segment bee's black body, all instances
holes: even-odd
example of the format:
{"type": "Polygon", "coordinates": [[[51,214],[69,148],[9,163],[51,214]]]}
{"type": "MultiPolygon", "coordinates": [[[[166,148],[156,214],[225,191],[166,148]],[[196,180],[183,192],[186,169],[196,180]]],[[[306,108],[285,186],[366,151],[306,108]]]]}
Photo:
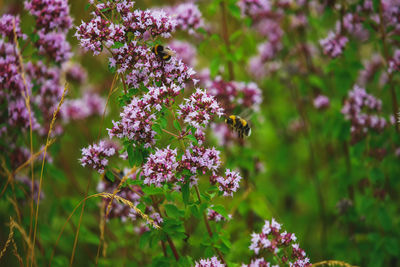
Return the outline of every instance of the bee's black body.
{"type": "Polygon", "coordinates": [[[250,136],[251,132],[251,129],[248,122],[240,117],[235,115],[231,115],[225,119],[225,122],[232,128],[237,131],[239,138],[243,138],[245,136],[250,136]]]}
{"type": "Polygon", "coordinates": [[[152,52],[159,58],[164,61],[169,61],[171,58],[173,54],[173,51],[167,48],[164,48],[164,46],[157,44],[153,47],[152,48],[152,52]]]}

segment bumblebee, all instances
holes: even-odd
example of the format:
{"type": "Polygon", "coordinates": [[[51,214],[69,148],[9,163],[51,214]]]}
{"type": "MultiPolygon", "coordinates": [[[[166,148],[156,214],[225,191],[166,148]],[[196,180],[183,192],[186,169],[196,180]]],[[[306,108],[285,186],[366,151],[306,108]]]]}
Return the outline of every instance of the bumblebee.
{"type": "Polygon", "coordinates": [[[175,55],[175,52],[168,48],[158,44],[156,44],[156,45],[152,47],[151,51],[159,58],[164,61],[168,61],[172,58],[171,57],[175,55]]]}
{"type": "Polygon", "coordinates": [[[231,115],[225,119],[225,123],[228,124],[229,127],[235,130],[238,134],[239,138],[243,138],[245,136],[250,136],[251,134],[251,129],[249,124],[246,120],[241,118],[241,117],[235,115],[231,115]]]}

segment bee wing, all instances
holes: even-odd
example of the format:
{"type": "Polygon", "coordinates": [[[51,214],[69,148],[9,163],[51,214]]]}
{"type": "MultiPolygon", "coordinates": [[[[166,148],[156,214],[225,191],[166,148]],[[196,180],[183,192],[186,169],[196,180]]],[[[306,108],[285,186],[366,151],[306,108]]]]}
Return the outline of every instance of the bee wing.
{"type": "Polygon", "coordinates": [[[239,115],[241,117],[245,119],[248,119],[253,114],[253,110],[249,108],[247,108],[243,110],[239,115]]]}
{"type": "Polygon", "coordinates": [[[175,51],[170,49],[171,48],[166,47],[168,48],[164,48],[164,53],[170,56],[175,56],[176,54],[176,52],[175,51]]]}

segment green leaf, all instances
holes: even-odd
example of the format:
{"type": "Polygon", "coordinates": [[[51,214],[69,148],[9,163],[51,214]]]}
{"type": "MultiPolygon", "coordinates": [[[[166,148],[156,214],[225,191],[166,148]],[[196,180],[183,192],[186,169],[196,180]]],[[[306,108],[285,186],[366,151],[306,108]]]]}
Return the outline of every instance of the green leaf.
{"type": "Polygon", "coordinates": [[[210,66],[210,75],[213,77],[215,77],[217,74],[219,70],[220,63],[220,59],[217,57],[216,57],[211,61],[210,66]]]}
{"type": "Polygon", "coordinates": [[[162,117],[158,120],[160,120],[160,124],[162,128],[166,128],[167,124],[167,119],[166,119],[163,117],[162,117]]]}
{"type": "Polygon", "coordinates": [[[166,204],[164,207],[167,214],[170,218],[174,218],[179,219],[179,218],[184,216],[184,212],[180,210],[174,205],[170,204],[166,204]]]}
{"type": "Polygon", "coordinates": [[[189,201],[190,193],[189,184],[190,184],[188,181],[187,183],[183,184],[181,188],[182,194],[182,198],[185,205],[187,205],[189,201]]]}
{"type": "Polygon", "coordinates": [[[313,86],[321,89],[325,89],[325,85],[323,80],[320,76],[314,75],[310,75],[309,78],[309,83],[313,86]]]}
{"type": "Polygon", "coordinates": [[[373,8],[375,12],[379,12],[380,1],[382,0],[373,0],[373,8]]]}
{"type": "Polygon", "coordinates": [[[175,128],[180,132],[182,131],[181,127],[178,121],[176,120],[174,120],[173,123],[175,128]]]}
{"type": "Polygon", "coordinates": [[[194,135],[187,135],[186,138],[190,140],[197,145],[198,145],[198,141],[194,135]]]}
{"type": "Polygon", "coordinates": [[[159,134],[162,132],[161,126],[158,124],[153,124],[152,127],[153,130],[159,134]]]}
{"type": "Polygon", "coordinates": [[[154,195],[161,194],[163,193],[163,189],[158,187],[150,186],[152,187],[142,187],[143,192],[148,195],[154,195]]]}
{"type": "Polygon", "coordinates": [[[52,177],[57,180],[62,181],[66,181],[67,179],[64,173],[64,172],[57,168],[52,164],[47,164],[46,167],[46,169],[50,175],[52,177]]]}
{"type": "Polygon", "coordinates": [[[114,174],[109,170],[106,170],[106,171],[105,175],[108,180],[112,182],[116,181],[115,180],[114,174]]]}
{"type": "Polygon", "coordinates": [[[220,205],[216,205],[210,208],[215,211],[221,215],[226,219],[229,219],[229,215],[224,206],[220,205]]]}
{"type": "Polygon", "coordinates": [[[111,49],[117,49],[122,47],[126,44],[119,42],[114,42],[114,43],[111,47],[111,49]]]}
{"type": "Polygon", "coordinates": [[[89,2],[87,5],[86,3],[84,10],[87,11],[91,5],[89,2]]]}
{"type": "Polygon", "coordinates": [[[149,242],[151,235],[151,231],[147,231],[149,232],[145,232],[140,236],[139,247],[143,249],[149,242]]]}
{"type": "Polygon", "coordinates": [[[203,216],[202,215],[197,206],[198,205],[191,205],[190,207],[190,211],[192,215],[199,219],[203,216]]]}
{"type": "Polygon", "coordinates": [[[239,19],[241,18],[241,12],[239,7],[234,3],[230,3],[228,6],[228,9],[231,15],[236,18],[239,19]]]}
{"type": "Polygon", "coordinates": [[[133,167],[134,166],[136,161],[135,160],[135,152],[133,147],[130,143],[130,145],[128,145],[127,150],[128,156],[128,160],[131,167],[133,167]]]}

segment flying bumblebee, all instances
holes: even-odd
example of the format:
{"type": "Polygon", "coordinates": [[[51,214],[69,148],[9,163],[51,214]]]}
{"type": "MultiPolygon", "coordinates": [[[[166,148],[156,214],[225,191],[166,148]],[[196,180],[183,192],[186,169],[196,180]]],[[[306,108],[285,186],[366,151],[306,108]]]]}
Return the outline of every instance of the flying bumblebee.
{"type": "Polygon", "coordinates": [[[161,45],[157,44],[153,46],[151,50],[157,57],[164,61],[168,61],[172,58],[171,57],[175,55],[175,52],[168,48],[161,45]]]}
{"type": "Polygon", "coordinates": [[[243,138],[244,136],[248,136],[247,137],[251,135],[251,129],[249,124],[246,120],[241,118],[241,117],[235,115],[231,115],[225,119],[225,122],[227,125],[238,133],[239,138],[243,138]]]}

